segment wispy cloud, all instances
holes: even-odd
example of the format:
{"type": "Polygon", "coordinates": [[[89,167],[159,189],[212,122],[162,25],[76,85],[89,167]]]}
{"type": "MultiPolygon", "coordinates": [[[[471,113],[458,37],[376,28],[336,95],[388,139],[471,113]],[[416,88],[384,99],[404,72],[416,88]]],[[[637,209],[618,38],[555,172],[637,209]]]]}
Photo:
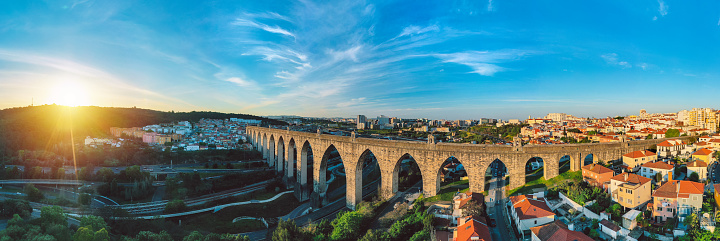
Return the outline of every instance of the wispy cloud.
{"type": "Polygon", "coordinates": [[[366,99],[366,97],[363,97],[359,98],[351,99],[350,101],[342,102],[337,104],[337,107],[345,108],[353,106],[356,106],[365,103],[366,99]]]}
{"type": "MultiPolygon", "coordinates": [[[[59,58],[40,55],[29,52],[16,51],[12,51],[0,49],[0,61],[4,61],[27,64],[33,66],[46,68],[36,71],[48,73],[48,70],[57,70],[68,74],[69,78],[80,79],[88,79],[87,84],[100,84],[105,89],[111,89],[124,90],[137,95],[150,97],[172,102],[185,104],[191,106],[188,102],[161,94],[157,92],[141,88],[117,76],[97,68],[70,60],[59,58]]],[[[59,74],[53,74],[56,76],[59,74]]]]}
{"type": "Polygon", "coordinates": [[[438,25],[431,25],[424,27],[423,27],[412,25],[409,26],[404,28],[400,34],[394,38],[392,39],[396,39],[405,36],[419,35],[422,34],[429,32],[436,32],[440,30],[438,25]]]}
{"type": "Polygon", "coordinates": [[[488,3],[487,10],[491,12],[494,11],[493,0],[488,0],[488,3]]]}
{"type": "Polygon", "coordinates": [[[622,67],[623,68],[630,68],[633,66],[626,61],[622,61],[618,59],[618,55],[615,53],[607,53],[609,54],[604,54],[600,56],[603,59],[609,64],[612,65],[617,65],[622,67]]]}
{"type": "Polygon", "coordinates": [[[275,12],[265,12],[261,13],[244,13],[244,15],[248,18],[255,19],[260,18],[267,19],[282,20],[288,22],[292,22],[291,19],[275,12]]]}
{"type": "Polygon", "coordinates": [[[568,103],[573,103],[577,102],[573,100],[559,99],[507,99],[501,101],[508,102],[549,102],[568,103]]]}
{"type": "Polygon", "coordinates": [[[668,13],[668,7],[663,0],[658,0],[659,6],[658,11],[661,16],[666,16],[668,13]]]}
{"type": "Polygon", "coordinates": [[[497,51],[473,51],[444,54],[434,54],[433,56],[440,59],[444,62],[449,63],[455,63],[465,65],[470,67],[474,70],[470,73],[476,73],[485,76],[493,76],[495,73],[508,70],[509,69],[499,66],[498,64],[520,59],[527,56],[540,53],[536,51],[522,50],[501,50],[497,51]]]}
{"type": "Polygon", "coordinates": [[[245,26],[258,28],[268,32],[273,33],[289,36],[295,38],[295,34],[292,33],[278,26],[271,26],[250,20],[246,19],[243,19],[237,18],[233,24],[239,26],[245,26]]]}

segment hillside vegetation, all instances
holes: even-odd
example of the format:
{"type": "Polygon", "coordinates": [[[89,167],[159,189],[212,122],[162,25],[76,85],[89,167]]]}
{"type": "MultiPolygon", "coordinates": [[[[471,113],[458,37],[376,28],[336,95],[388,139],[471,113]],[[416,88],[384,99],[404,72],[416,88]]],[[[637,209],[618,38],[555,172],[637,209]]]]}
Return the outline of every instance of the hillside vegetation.
{"type": "Polygon", "coordinates": [[[55,105],[37,106],[13,108],[0,110],[0,160],[4,161],[13,156],[17,156],[19,150],[42,150],[56,152],[60,149],[67,149],[71,141],[71,129],[75,143],[81,143],[86,136],[100,137],[109,136],[109,127],[139,127],[152,124],[167,123],[182,121],[196,122],[203,118],[218,119],[237,118],[262,120],[264,124],[287,124],[280,121],[244,114],[233,114],[213,112],[167,112],[137,108],[121,108],[88,106],[84,107],[70,107],[55,105]]]}

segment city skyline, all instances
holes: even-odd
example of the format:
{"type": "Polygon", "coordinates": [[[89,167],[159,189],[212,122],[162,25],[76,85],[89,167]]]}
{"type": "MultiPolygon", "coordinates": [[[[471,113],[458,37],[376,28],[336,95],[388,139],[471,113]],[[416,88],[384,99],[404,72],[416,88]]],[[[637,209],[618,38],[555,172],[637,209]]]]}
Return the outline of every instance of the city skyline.
{"type": "Polygon", "coordinates": [[[46,104],[113,106],[182,111],[203,110],[261,115],[291,115],[325,117],[352,117],[362,114],[371,118],[382,114],[406,118],[459,119],[522,119],[560,112],[582,117],[599,117],[637,114],[641,108],[653,113],[666,113],[720,105],[716,96],[720,62],[720,3],[685,5],[678,2],[662,1],[584,3],[564,1],[553,4],[461,1],[432,3],[356,1],[312,2],[221,2],[199,5],[189,2],[126,3],[91,1],[0,2],[0,91],[3,98],[2,108],[46,104]]]}

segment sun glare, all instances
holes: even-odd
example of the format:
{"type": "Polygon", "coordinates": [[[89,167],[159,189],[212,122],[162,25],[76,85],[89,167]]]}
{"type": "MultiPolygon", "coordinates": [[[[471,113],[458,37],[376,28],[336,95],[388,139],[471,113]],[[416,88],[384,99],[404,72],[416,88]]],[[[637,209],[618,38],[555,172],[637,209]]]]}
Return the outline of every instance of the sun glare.
{"type": "Polygon", "coordinates": [[[56,104],[75,107],[78,106],[89,105],[87,93],[85,87],[75,82],[68,81],[66,82],[62,82],[55,86],[51,90],[51,95],[48,102],[56,104]]]}

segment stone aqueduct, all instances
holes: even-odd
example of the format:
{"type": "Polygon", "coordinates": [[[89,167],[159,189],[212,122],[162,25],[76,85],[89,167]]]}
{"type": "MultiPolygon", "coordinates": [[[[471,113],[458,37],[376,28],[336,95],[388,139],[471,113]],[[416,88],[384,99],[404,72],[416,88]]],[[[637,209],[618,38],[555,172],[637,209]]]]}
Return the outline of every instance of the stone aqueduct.
{"type": "Polygon", "coordinates": [[[391,198],[398,190],[398,175],[401,161],[409,156],[415,160],[421,171],[424,197],[435,196],[439,190],[442,178],[439,171],[443,163],[450,157],[455,157],[464,165],[469,179],[470,192],[484,192],[485,174],[491,162],[498,159],[507,166],[509,177],[508,188],[513,189],[525,185],[525,166],[528,160],[534,157],[541,157],[545,163],[544,178],[549,179],[559,175],[559,160],[566,155],[570,157],[570,171],[579,171],[586,156],[591,154],[595,162],[599,160],[617,160],[625,153],[646,149],[663,141],[663,139],[607,143],[522,146],[444,143],[387,140],[294,131],[253,126],[248,126],[246,131],[253,147],[262,152],[265,159],[280,173],[288,186],[294,186],[296,197],[302,201],[310,199],[313,206],[317,207],[325,203],[327,161],[331,147],[337,149],[346,171],[346,206],[352,209],[362,200],[362,162],[367,154],[373,153],[377,160],[381,174],[379,195],[384,198],[391,198]],[[308,173],[307,158],[309,154],[308,149],[314,154],[314,163],[312,173],[308,173]],[[312,183],[308,183],[307,174],[312,174],[312,183]]]}

